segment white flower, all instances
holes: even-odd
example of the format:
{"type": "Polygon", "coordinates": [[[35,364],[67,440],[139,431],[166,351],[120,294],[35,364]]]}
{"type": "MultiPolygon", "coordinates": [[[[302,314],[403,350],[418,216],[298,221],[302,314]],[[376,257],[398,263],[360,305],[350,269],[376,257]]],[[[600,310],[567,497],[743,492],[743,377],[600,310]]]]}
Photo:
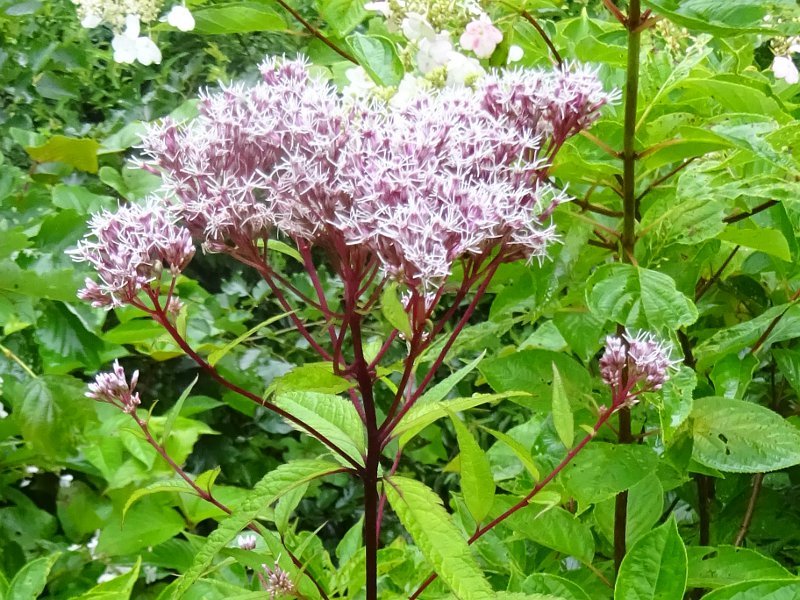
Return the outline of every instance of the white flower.
{"type": "Polygon", "coordinates": [[[36,474],[39,472],[39,468],[35,466],[26,466],[25,469],[26,473],[31,474],[31,475],[36,474]]]}
{"type": "Polygon", "coordinates": [[[96,550],[99,542],[100,530],[96,530],[94,535],[86,545],[86,547],[89,551],[93,559],[95,556],[96,550]]]}
{"type": "Polygon", "coordinates": [[[449,32],[444,31],[431,38],[424,38],[419,41],[419,50],[416,56],[417,65],[421,73],[425,74],[429,73],[435,69],[444,66],[448,62],[453,51],[453,46],[450,40],[450,36],[449,32]]]}
{"type": "Polygon", "coordinates": [[[523,58],[524,52],[520,46],[516,45],[511,45],[508,50],[507,63],[517,62],[523,58]]]}
{"type": "Polygon", "coordinates": [[[473,58],[467,57],[457,52],[452,52],[446,65],[447,71],[447,78],[446,82],[448,86],[453,87],[462,86],[483,75],[485,71],[477,60],[473,58]]]}
{"type": "Polygon", "coordinates": [[[428,22],[424,15],[410,11],[402,21],[401,25],[401,29],[406,38],[410,41],[417,42],[424,39],[431,40],[436,36],[436,32],[428,22]]]}
{"type": "Polygon", "coordinates": [[[115,35],[112,41],[115,62],[130,64],[137,61],[144,65],[157,64],[161,62],[162,56],[160,51],[153,41],[147,36],[140,36],[140,24],[138,15],[127,15],[126,20],[126,27],[123,33],[115,35]]]}
{"type": "Polygon", "coordinates": [[[81,26],[85,28],[90,29],[94,28],[98,26],[102,23],[102,17],[96,14],[91,13],[87,13],[81,21],[81,26]]]}
{"type": "Polygon", "coordinates": [[[134,39],[139,37],[140,33],[140,19],[139,15],[135,14],[128,14],[125,19],[125,29],[123,35],[134,39]]]}
{"type": "Polygon", "coordinates": [[[364,68],[359,66],[348,69],[345,73],[349,83],[343,90],[343,96],[350,99],[362,98],[367,96],[375,89],[376,85],[364,68]]]}
{"type": "Polygon", "coordinates": [[[98,577],[97,582],[98,584],[110,581],[122,575],[131,571],[132,569],[131,567],[123,566],[113,566],[107,566],[105,571],[98,577]]]}
{"type": "Polygon", "coordinates": [[[62,488],[69,488],[74,480],[74,476],[70,474],[64,474],[59,477],[59,486],[62,488]]]}
{"type": "Polygon", "coordinates": [[[30,485],[31,481],[31,480],[27,478],[23,478],[25,479],[20,480],[19,485],[20,488],[24,488],[30,485]]]}
{"type": "Polygon", "coordinates": [[[776,56],[772,64],[772,70],[776,78],[783,79],[790,84],[796,84],[800,79],[800,74],[791,56],[776,56]]]}
{"type": "Polygon", "coordinates": [[[460,38],[460,44],[465,49],[471,50],[480,58],[489,58],[503,38],[502,33],[492,23],[487,15],[482,15],[480,18],[469,23],[460,38]]]}
{"type": "Polygon", "coordinates": [[[73,552],[78,551],[83,547],[79,544],[72,544],[68,546],[67,550],[73,552]]]}
{"type": "Polygon", "coordinates": [[[395,108],[400,108],[405,105],[414,98],[418,94],[420,90],[426,87],[427,82],[423,79],[416,77],[410,73],[406,73],[399,85],[396,92],[390,101],[390,105],[395,108]]]}
{"type": "Polygon", "coordinates": [[[378,1],[374,2],[369,2],[364,5],[364,8],[369,11],[373,11],[377,12],[382,15],[387,19],[392,16],[392,12],[391,7],[389,2],[385,1],[378,1]]]}
{"type": "Polygon", "coordinates": [[[150,565],[145,565],[143,568],[144,578],[146,584],[151,584],[155,582],[158,578],[158,571],[156,566],[150,565]]]}
{"type": "Polygon", "coordinates": [[[136,57],[139,62],[144,65],[156,64],[160,64],[162,59],[162,55],[158,47],[149,37],[143,36],[136,39],[136,57]]]}
{"type": "Polygon", "coordinates": [[[184,32],[193,30],[195,26],[195,20],[190,11],[183,5],[175,5],[170,11],[167,16],[167,23],[172,26],[184,32]]]}
{"type": "Polygon", "coordinates": [[[4,406],[1,401],[0,404],[0,419],[4,419],[8,417],[9,413],[5,410],[4,406]]]}
{"type": "Polygon", "coordinates": [[[240,549],[245,550],[252,550],[256,547],[257,539],[255,535],[251,534],[240,534],[237,539],[237,545],[240,549]]]}

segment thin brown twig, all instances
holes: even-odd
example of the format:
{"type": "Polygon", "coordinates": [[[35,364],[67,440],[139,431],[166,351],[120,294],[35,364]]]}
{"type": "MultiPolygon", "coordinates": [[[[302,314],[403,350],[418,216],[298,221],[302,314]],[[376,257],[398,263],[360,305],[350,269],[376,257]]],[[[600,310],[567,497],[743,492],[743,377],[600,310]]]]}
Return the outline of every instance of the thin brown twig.
{"type": "Polygon", "coordinates": [[[737,532],[733,545],[737,547],[741,546],[750,528],[755,510],[756,505],[762,486],[764,477],[764,473],[756,473],[753,478],[753,484],[745,513],[741,524],[737,532]]]}
{"type": "Polygon", "coordinates": [[[603,0],[604,4],[617,20],[626,28],[628,28],[628,19],[616,5],[610,0],[603,0]]]}
{"type": "Polygon", "coordinates": [[[702,286],[696,291],[695,298],[695,302],[699,301],[702,297],[720,278],[725,269],[734,257],[740,248],[737,244],[722,264],[702,286]]]}
{"type": "Polygon", "coordinates": [[[520,14],[534,27],[550,50],[558,66],[563,65],[563,60],[560,54],[555,47],[550,37],[533,16],[526,10],[522,10],[520,14]]]}
{"type": "Polygon", "coordinates": [[[774,329],[786,313],[791,307],[800,297],[800,288],[791,297],[788,304],[790,305],[775,317],[774,317],[765,330],[752,347],[749,354],[753,355],[762,347],[774,329]]]}
{"type": "Polygon", "coordinates": [[[276,2],[288,12],[309,31],[312,35],[316,37],[335,52],[347,60],[355,64],[359,64],[355,57],[350,54],[335,44],[317,28],[308,21],[296,10],[292,7],[284,0],[276,0],[276,2]]]}
{"type": "Polygon", "coordinates": [[[609,145],[599,138],[585,130],[578,132],[581,136],[591,141],[606,153],[615,158],[619,158],[621,155],[620,151],[615,150],[609,145]]]}
{"type": "Polygon", "coordinates": [[[776,200],[769,200],[759,205],[748,211],[729,216],[723,219],[723,222],[728,223],[734,223],[748,218],[772,207],[780,202],[776,200]]]}
{"type": "Polygon", "coordinates": [[[639,203],[647,194],[685,168],[694,161],[698,157],[691,157],[676,167],[671,170],[666,174],[658,178],[649,184],[636,198],[636,202],[639,203]]]}

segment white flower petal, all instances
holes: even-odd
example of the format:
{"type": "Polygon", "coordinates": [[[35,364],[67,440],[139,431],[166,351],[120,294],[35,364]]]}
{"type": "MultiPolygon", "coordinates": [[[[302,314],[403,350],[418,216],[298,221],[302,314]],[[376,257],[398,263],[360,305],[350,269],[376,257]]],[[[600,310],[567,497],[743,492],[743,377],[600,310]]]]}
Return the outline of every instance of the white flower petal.
{"type": "Polygon", "coordinates": [[[127,15],[125,21],[126,26],[125,28],[124,35],[130,38],[135,39],[139,37],[140,33],[140,20],[139,15],[127,15]]]}
{"type": "Polygon", "coordinates": [[[772,70],[776,78],[783,79],[790,84],[796,84],[800,79],[800,74],[797,68],[790,56],[776,56],[772,65],[772,70]]]}
{"type": "Polygon", "coordinates": [[[130,64],[136,61],[136,39],[128,37],[127,35],[117,34],[112,40],[112,48],[114,51],[113,57],[115,62],[126,64],[130,64]]]}
{"type": "Polygon", "coordinates": [[[195,20],[190,11],[183,5],[175,5],[170,11],[167,16],[167,20],[168,24],[184,32],[193,30],[195,26],[195,20]]]}
{"type": "Polygon", "coordinates": [[[523,58],[524,52],[520,46],[516,45],[511,45],[508,50],[507,61],[508,63],[517,62],[523,58]]]}
{"type": "Polygon", "coordinates": [[[85,28],[90,29],[94,28],[98,26],[102,23],[102,19],[99,15],[89,13],[85,15],[81,22],[81,26],[85,28]]]}
{"type": "Polygon", "coordinates": [[[136,41],[136,58],[142,65],[159,64],[162,59],[162,55],[156,44],[148,37],[143,36],[138,38],[136,41]]]}

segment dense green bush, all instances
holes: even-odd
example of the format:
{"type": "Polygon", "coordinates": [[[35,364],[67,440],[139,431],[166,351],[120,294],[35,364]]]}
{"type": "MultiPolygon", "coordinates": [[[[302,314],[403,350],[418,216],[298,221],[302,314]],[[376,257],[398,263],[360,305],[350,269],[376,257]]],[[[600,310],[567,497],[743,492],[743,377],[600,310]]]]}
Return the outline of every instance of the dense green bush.
{"type": "MultiPolygon", "coordinates": [[[[426,1],[367,6],[347,0],[310,3],[188,2],[197,26],[186,33],[157,20],[142,30],[161,48],[161,64],[117,64],[109,27],[82,28],[73,3],[0,0],[0,403],[0,596],[4,598],[243,598],[268,596],[282,576],[305,598],[613,598],[793,598],[799,595],[800,516],[795,507],[800,446],[797,417],[800,381],[798,249],[800,176],[796,69],[791,61],[800,30],[800,12],[794,0],[629,0],[496,2],[481,5],[494,26],[470,30],[470,5],[426,1]],[[198,117],[198,92],[239,81],[254,86],[265,56],[307,56],[313,76],[328,80],[348,98],[372,96],[375,108],[454,84],[465,99],[481,90],[481,71],[591,64],[605,92],[622,94],[602,107],[593,126],[549,147],[537,178],[574,198],[554,209],[553,222],[560,239],[541,261],[505,256],[506,240],[490,242],[482,288],[469,256],[453,265],[436,312],[422,319],[404,304],[418,283],[409,272],[353,290],[336,249],[282,234],[262,239],[262,271],[241,263],[242,252],[197,252],[174,283],[181,311],[151,315],[129,304],[96,310],[75,296],[92,272],[67,254],[87,232],[87,219],[101,209],[143,205],[163,184],[138,147],[147,123],[169,116],[180,123],[198,117]],[[625,331],[651,333],[672,348],[668,381],[635,397],[610,385],[601,360],[605,338],[625,331]],[[133,415],[86,397],[87,384],[117,358],[129,377],[138,369],[141,404],[133,415]],[[396,434],[377,461],[375,427],[416,396],[421,403],[393,422],[396,434]],[[379,509],[379,544],[364,548],[364,514],[379,509]],[[282,408],[296,421],[288,422],[268,407],[282,408]]],[[[171,294],[168,268],[150,288],[154,302],[171,294]]],[[[618,377],[634,377],[636,365],[628,362],[618,377]]]]}

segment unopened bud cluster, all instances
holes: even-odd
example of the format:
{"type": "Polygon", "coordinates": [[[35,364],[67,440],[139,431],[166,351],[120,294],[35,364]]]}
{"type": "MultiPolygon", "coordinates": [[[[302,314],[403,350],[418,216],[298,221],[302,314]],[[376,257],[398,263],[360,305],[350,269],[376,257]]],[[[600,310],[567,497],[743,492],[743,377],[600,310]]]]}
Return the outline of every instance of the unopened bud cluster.
{"type": "Polygon", "coordinates": [[[626,333],[621,336],[607,336],[605,350],[600,360],[600,373],[603,381],[615,391],[626,390],[626,394],[635,389],[642,392],[659,390],[669,378],[669,371],[675,363],[670,359],[670,346],[660,342],[651,333],[640,333],[633,337],[626,333]]]}
{"type": "Polygon", "coordinates": [[[112,372],[99,373],[93,382],[89,384],[89,390],[86,394],[87,397],[116,406],[128,414],[133,414],[140,403],[140,398],[138,393],[134,391],[138,381],[139,372],[135,371],[128,383],[124,368],[115,360],[112,372]]]}
{"type": "Polygon", "coordinates": [[[284,598],[292,598],[296,597],[296,589],[289,574],[279,566],[276,562],[272,568],[265,564],[262,564],[265,574],[265,590],[269,595],[269,600],[274,600],[284,598]]]}

